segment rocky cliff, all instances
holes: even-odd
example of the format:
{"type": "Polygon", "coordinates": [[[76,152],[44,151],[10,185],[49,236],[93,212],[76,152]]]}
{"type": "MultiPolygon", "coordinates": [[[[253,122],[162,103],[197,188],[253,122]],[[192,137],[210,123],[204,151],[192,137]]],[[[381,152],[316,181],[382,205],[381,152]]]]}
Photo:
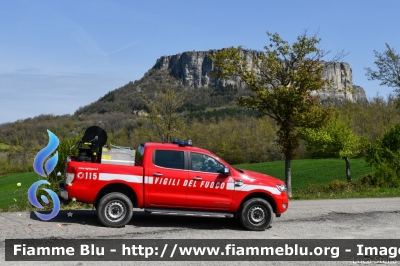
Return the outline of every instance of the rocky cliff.
{"type": "MultiPolygon", "coordinates": [[[[169,56],[163,56],[159,58],[153,68],[166,71],[171,75],[179,79],[184,86],[198,88],[196,87],[219,86],[229,84],[242,86],[239,79],[226,81],[214,78],[211,74],[214,68],[214,64],[207,54],[214,54],[216,50],[202,51],[185,52],[180,54],[169,56]]],[[[366,100],[365,92],[363,88],[352,84],[352,70],[347,62],[339,62],[337,63],[324,63],[323,76],[333,81],[333,90],[325,89],[317,92],[323,101],[332,98],[336,100],[342,100],[346,99],[354,102],[366,100]]],[[[243,55],[249,63],[249,67],[253,67],[252,58],[258,57],[259,52],[251,50],[243,50],[243,55]]]]}

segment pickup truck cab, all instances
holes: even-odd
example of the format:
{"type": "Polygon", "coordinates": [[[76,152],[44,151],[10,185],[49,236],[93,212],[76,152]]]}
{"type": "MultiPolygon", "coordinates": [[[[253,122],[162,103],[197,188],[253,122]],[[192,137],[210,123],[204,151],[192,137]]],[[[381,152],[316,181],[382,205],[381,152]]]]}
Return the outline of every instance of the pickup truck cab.
{"type": "Polygon", "coordinates": [[[190,140],[171,143],[160,143],[150,142],[139,144],[137,156],[141,158],[131,165],[117,163],[113,164],[98,162],[79,161],[76,157],[69,157],[66,165],[65,180],[60,183],[60,197],[67,201],[73,200],[93,204],[97,211],[98,218],[103,225],[111,227],[120,227],[125,225],[131,220],[133,213],[133,208],[143,208],[146,212],[158,214],[174,214],[181,215],[238,218],[246,229],[253,230],[264,230],[270,226],[274,216],[278,217],[288,209],[288,198],[285,183],[279,179],[263,174],[245,170],[236,169],[212,153],[204,149],[193,147],[190,140]]]}

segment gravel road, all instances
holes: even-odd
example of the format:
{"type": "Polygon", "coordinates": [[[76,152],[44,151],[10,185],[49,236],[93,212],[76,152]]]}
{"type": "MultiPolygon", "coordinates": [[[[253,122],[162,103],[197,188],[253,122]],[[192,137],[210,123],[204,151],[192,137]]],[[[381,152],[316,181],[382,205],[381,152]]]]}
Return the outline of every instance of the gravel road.
{"type": "MultiPolygon", "coordinates": [[[[21,238],[40,239],[56,238],[67,239],[119,239],[400,239],[400,198],[382,198],[368,199],[308,200],[294,200],[290,202],[289,210],[280,217],[274,219],[271,228],[262,232],[245,231],[235,219],[228,219],[188,217],[151,215],[136,208],[131,222],[123,228],[104,228],[98,221],[95,211],[89,210],[78,210],[72,211],[72,217],[68,215],[69,211],[62,211],[53,220],[45,222],[38,219],[34,213],[0,213],[0,264],[5,265],[89,265],[89,262],[5,262],[5,239],[17,239],[21,238]]],[[[312,265],[354,265],[354,262],[311,262],[312,265]]],[[[267,262],[272,265],[310,265],[310,262],[267,262]]],[[[113,265],[148,265],[150,262],[117,262],[113,265]]],[[[149,264],[182,265],[190,264],[186,262],[158,262],[149,264]]],[[[240,265],[265,265],[266,262],[240,262],[240,265]]],[[[211,262],[215,265],[231,265],[235,262],[211,262]]],[[[209,265],[210,262],[191,262],[190,265],[209,265]]],[[[110,264],[110,262],[96,262],[96,266],[110,264]]]]}

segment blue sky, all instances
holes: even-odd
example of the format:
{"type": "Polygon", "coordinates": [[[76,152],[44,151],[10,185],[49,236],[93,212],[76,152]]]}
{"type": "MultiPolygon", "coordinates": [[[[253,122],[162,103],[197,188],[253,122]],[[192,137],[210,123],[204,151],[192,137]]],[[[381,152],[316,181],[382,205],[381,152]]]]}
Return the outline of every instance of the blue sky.
{"type": "Polygon", "coordinates": [[[31,1],[0,1],[0,92],[2,100],[0,106],[0,124],[43,114],[71,114],[78,108],[93,102],[108,92],[140,78],[152,67],[160,56],[181,53],[185,51],[217,49],[241,45],[246,48],[260,50],[268,43],[267,31],[279,33],[282,38],[292,42],[307,29],[310,36],[318,32],[322,47],[335,53],[343,49],[349,53],[343,60],[349,63],[353,71],[353,83],[364,88],[369,98],[378,95],[385,96],[394,89],[378,85],[379,81],[368,81],[363,67],[374,67],[374,50],[384,52],[386,42],[400,52],[400,25],[399,21],[400,1],[357,0],[315,1],[302,0],[294,1],[235,1],[231,0],[173,1],[109,1],[105,0],[65,1],[31,1]]]}

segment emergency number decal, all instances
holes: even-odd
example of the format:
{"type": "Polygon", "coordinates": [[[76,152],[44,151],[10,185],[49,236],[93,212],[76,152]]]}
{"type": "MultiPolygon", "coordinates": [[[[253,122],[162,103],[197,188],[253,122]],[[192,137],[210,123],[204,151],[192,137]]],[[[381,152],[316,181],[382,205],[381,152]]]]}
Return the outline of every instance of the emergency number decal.
{"type": "Polygon", "coordinates": [[[78,170],[76,175],[78,179],[87,180],[98,180],[99,175],[98,170],[98,168],[90,167],[78,167],[78,170]]]}
{"type": "Polygon", "coordinates": [[[93,180],[97,180],[98,178],[98,173],[96,172],[78,172],[77,174],[77,178],[80,179],[93,180]]]}

